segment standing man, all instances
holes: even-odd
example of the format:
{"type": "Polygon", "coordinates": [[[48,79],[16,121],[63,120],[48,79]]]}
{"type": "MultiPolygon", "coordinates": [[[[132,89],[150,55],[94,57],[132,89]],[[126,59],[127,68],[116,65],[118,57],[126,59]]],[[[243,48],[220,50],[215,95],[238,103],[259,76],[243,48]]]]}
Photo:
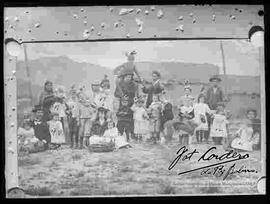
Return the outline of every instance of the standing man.
{"type": "Polygon", "coordinates": [[[217,106],[217,105],[219,102],[223,102],[224,98],[224,95],[222,90],[219,84],[221,81],[221,80],[218,76],[214,76],[209,79],[209,80],[211,83],[211,87],[207,90],[206,97],[206,102],[211,110],[216,110],[217,106]]]}

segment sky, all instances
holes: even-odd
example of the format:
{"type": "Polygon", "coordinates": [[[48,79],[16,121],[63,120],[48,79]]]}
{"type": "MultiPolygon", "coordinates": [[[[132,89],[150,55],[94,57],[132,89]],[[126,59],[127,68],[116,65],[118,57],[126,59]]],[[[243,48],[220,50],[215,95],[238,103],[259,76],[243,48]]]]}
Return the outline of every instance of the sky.
{"type": "MultiPolygon", "coordinates": [[[[220,41],[211,40],[213,41],[186,40],[188,41],[143,41],[97,42],[57,43],[27,44],[27,53],[29,59],[37,59],[41,57],[66,56],[77,62],[86,62],[99,65],[113,69],[117,66],[126,61],[125,52],[134,49],[137,51],[136,61],[151,61],[156,62],[173,61],[193,63],[208,63],[216,65],[220,67],[220,74],[223,74],[222,67],[222,60],[220,46],[220,41]]],[[[250,43],[245,40],[234,40],[230,41],[223,41],[226,70],[227,74],[238,75],[250,75],[254,76],[260,74],[258,57],[259,55],[258,48],[253,47],[250,43]]],[[[22,52],[18,57],[19,61],[24,59],[24,53],[22,52]]]]}

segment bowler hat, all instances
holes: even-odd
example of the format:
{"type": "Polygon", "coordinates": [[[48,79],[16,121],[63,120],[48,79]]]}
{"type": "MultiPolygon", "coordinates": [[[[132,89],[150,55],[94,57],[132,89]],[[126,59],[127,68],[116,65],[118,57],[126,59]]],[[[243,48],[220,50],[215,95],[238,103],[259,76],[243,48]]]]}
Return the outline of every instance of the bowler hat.
{"type": "Polygon", "coordinates": [[[215,75],[216,76],[212,76],[209,80],[210,82],[214,81],[218,81],[218,82],[222,81],[221,78],[215,75]]]}

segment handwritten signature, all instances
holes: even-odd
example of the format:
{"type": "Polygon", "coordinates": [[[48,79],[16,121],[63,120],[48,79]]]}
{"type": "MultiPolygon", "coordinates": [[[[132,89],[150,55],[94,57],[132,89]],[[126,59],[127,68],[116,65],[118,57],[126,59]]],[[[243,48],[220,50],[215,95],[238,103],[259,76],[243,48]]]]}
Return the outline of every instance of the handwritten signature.
{"type": "MultiPolygon", "coordinates": [[[[235,162],[241,160],[247,159],[249,158],[249,154],[247,153],[242,155],[242,154],[235,151],[236,150],[231,150],[221,155],[216,154],[212,152],[212,151],[216,149],[216,147],[211,147],[198,158],[197,162],[206,161],[210,162],[211,161],[217,161],[217,163],[212,164],[182,172],[178,173],[178,175],[184,174],[195,171],[200,170],[202,170],[200,175],[214,175],[219,177],[223,175],[223,180],[224,180],[230,175],[238,173],[247,173],[251,172],[253,173],[257,173],[258,172],[254,169],[248,169],[243,165],[238,169],[236,169],[236,162],[232,165],[227,169],[226,169],[224,164],[231,162],[235,162]]],[[[190,161],[193,156],[196,155],[200,154],[197,150],[197,149],[192,150],[194,151],[189,151],[186,146],[182,146],[176,153],[177,155],[173,161],[168,168],[168,170],[172,170],[176,165],[179,161],[186,161],[186,160],[190,161]]]]}

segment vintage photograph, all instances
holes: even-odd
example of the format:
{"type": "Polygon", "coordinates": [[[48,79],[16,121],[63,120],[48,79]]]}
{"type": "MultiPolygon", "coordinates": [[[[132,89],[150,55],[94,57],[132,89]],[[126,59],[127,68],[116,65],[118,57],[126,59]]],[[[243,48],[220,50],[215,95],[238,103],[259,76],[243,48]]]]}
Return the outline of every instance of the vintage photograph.
{"type": "Polygon", "coordinates": [[[52,42],[27,42],[19,44],[21,51],[16,57],[16,106],[17,119],[16,124],[18,179],[18,186],[27,198],[44,197],[68,197],[85,196],[93,197],[116,196],[169,196],[194,195],[250,195],[263,193],[258,188],[258,182],[264,174],[263,170],[265,153],[262,149],[262,128],[266,127],[262,122],[263,109],[264,79],[262,48],[253,46],[248,39],[205,39],[167,40],[155,40],[62,42],[56,40],[52,42]]]}

